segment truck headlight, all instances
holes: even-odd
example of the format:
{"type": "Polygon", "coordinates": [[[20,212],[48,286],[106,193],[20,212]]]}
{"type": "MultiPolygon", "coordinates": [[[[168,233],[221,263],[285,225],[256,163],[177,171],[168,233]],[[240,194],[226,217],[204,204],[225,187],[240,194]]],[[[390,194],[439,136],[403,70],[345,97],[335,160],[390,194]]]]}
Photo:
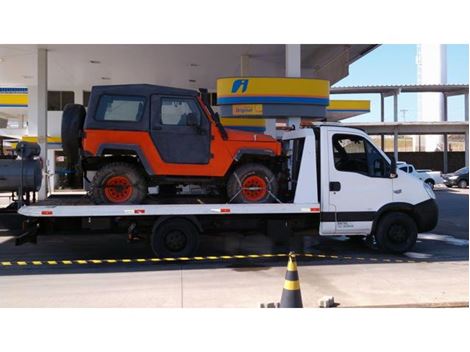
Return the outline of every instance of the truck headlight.
{"type": "Polygon", "coordinates": [[[431,186],[426,183],[423,182],[423,185],[426,191],[430,198],[435,199],[436,199],[435,193],[434,192],[431,187],[431,186]]]}

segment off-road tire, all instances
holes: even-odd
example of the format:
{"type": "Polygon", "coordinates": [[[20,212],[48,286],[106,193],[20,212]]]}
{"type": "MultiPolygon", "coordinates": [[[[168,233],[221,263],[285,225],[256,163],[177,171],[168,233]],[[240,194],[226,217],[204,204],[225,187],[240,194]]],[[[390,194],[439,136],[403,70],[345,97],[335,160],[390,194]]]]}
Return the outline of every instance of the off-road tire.
{"type": "Polygon", "coordinates": [[[96,204],[137,204],[141,203],[147,195],[148,191],[147,183],[143,174],[137,167],[131,164],[122,162],[113,162],[105,165],[97,171],[91,183],[89,194],[92,200],[96,204]]]}
{"type": "Polygon", "coordinates": [[[155,223],[152,230],[151,241],[151,246],[155,255],[161,257],[185,257],[193,255],[197,250],[199,243],[199,231],[189,220],[174,218],[176,219],[169,219],[160,223],[155,223]]]}
{"type": "Polygon", "coordinates": [[[67,104],[64,108],[62,116],[61,133],[61,138],[64,155],[66,156],[67,160],[70,165],[76,165],[79,160],[79,150],[81,147],[81,138],[86,112],[84,106],[77,104],[67,104]]]}
{"type": "Polygon", "coordinates": [[[417,226],[414,220],[407,214],[400,212],[390,212],[381,217],[377,226],[375,234],[375,237],[378,249],[384,252],[398,254],[408,251],[415,245],[417,237],[417,226]]]}
{"type": "Polygon", "coordinates": [[[228,200],[233,203],[270,203],[275,202],[278,195],[278,182],[272,171],[264,165],[255,163],[248,163],[236,168],[229,178],[227,184],[227,192],[228,200]]]}

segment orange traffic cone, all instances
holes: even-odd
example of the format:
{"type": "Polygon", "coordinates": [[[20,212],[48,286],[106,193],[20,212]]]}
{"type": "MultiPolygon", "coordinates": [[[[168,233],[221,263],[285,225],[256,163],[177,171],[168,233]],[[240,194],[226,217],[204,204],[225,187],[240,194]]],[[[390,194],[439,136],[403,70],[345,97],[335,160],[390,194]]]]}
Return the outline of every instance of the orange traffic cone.
{"type": "Polygon", "coordinates": [[[280,304],[280,308],[303,308],[299,279],[296,261],[294,252],[290,252],[286,275],[285,276],[285,281],[280,304]]]}

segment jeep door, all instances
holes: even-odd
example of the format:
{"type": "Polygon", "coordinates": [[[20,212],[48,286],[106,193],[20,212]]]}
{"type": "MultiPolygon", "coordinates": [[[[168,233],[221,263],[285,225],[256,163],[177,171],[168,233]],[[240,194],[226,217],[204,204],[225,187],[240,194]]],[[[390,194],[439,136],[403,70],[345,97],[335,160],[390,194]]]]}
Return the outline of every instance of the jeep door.
{"type": "Polygon", "coordinates": [[[151,124],[150,129],[153,142],[161,158],[165,163],[186,164],[208,164],[210,160],[210,143],[211,139],[210,128],[210,124],[198,103],[195,97],[181,96],[167,96],[153,95],[151,99],[151,124]]]}

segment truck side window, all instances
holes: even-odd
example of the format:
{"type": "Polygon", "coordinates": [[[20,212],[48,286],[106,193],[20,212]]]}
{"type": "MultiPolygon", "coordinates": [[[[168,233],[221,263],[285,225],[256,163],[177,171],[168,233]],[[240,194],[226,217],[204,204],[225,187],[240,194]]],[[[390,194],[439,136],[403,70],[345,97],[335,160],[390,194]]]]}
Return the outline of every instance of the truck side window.
{"type": "Polygon", "coordinates": [[[163,125],[182,126],[187,126],[192,124],[187,122],[189,117],[195,119],[196,124],[200,126],[201,118],[200,113],[194,101],[190,99],[178,98],[161,98],[161,122],[163,125]]]}
{"type": "Polygon", "coordinates": [[[97,110],[95,115],[95,119],[101,121],[116,121],[137,122],[142,118],[145,101],[145,97],[133,96],[125,96],[103,95],[100,98],[97,110]]]}
{"type": "Polygon", "coordinates": [[[333,153],[335,168],[339,171],[354,172],[373,177],[388,177],[390,170],[390,166],[375,147],[365,139],[359,136],[351,135],[335,134],[333,137],[333,153]]]}

